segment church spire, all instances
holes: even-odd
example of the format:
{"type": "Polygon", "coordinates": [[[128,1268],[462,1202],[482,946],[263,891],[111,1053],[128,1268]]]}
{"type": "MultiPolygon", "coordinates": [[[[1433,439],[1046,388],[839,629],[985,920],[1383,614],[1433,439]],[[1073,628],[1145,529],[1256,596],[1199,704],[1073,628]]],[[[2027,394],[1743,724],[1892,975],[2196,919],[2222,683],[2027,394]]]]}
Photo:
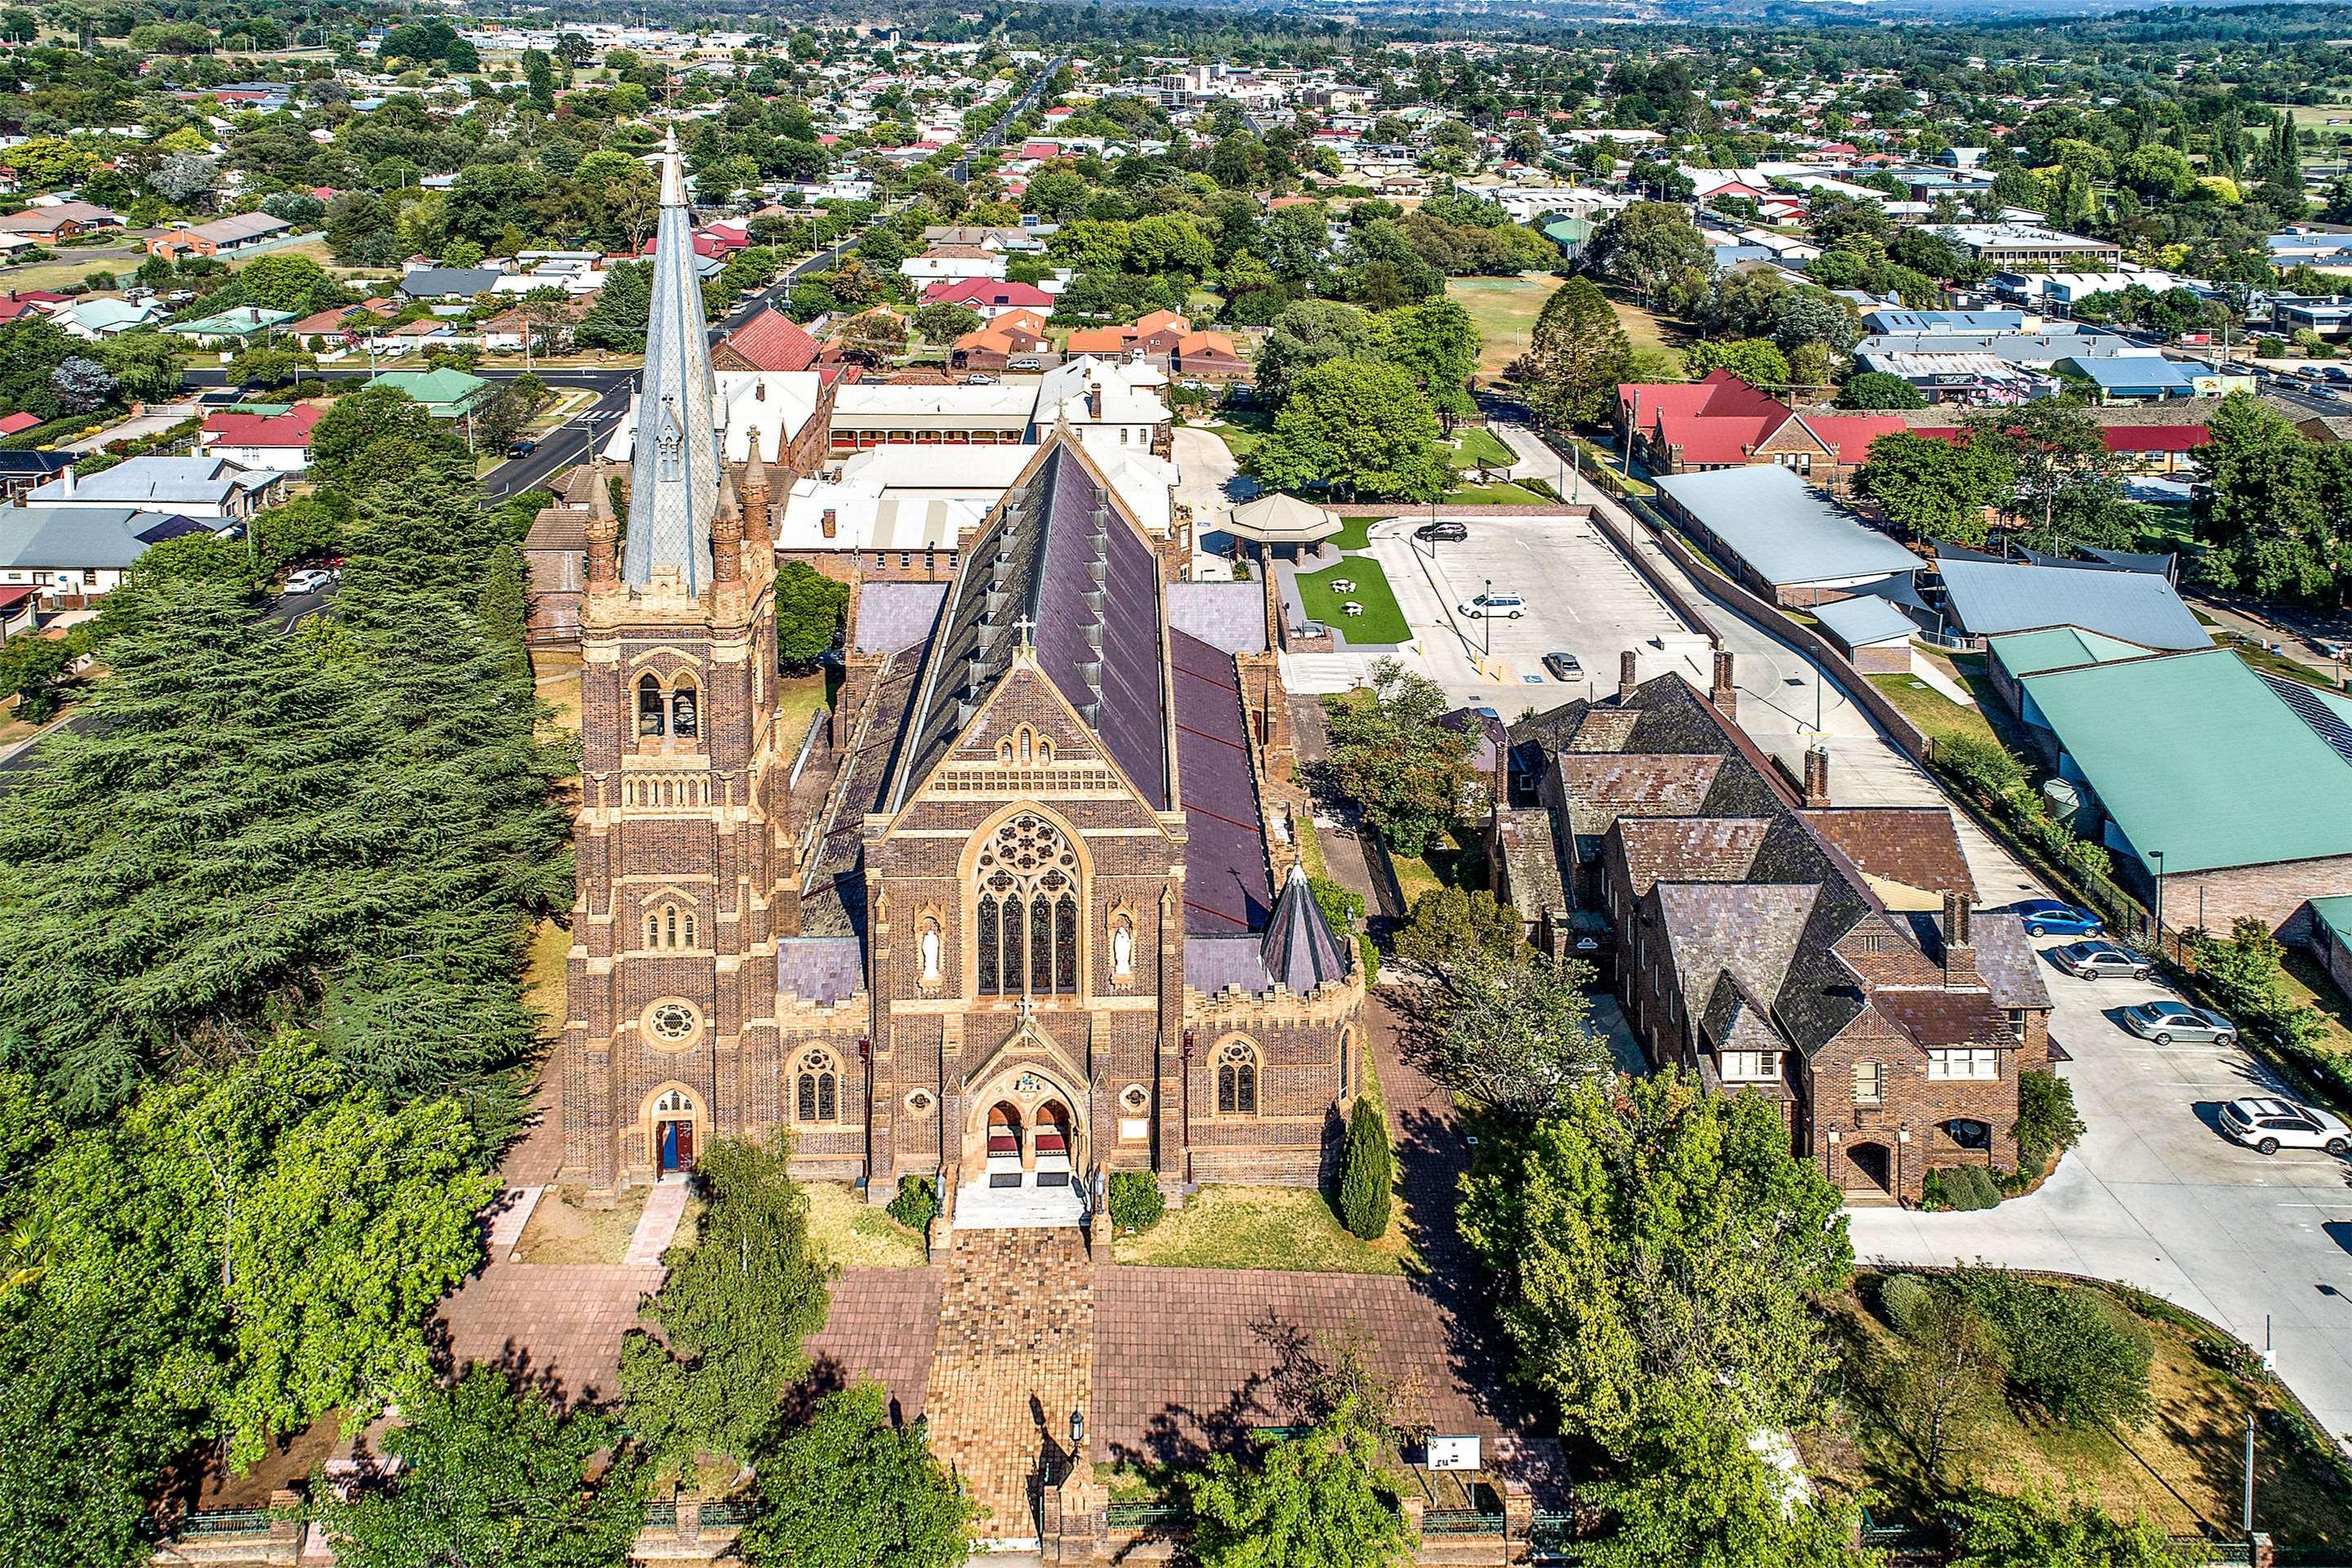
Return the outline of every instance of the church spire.
{"type": "Polygon", "coordinates": [[[720,461],[717,400],[681,163],[673,129],[667,137],[662,156],[661,206],[654,252],[646,362],[640,383],[623,576],[631,586],[645,587],[660,570],[672,570],[688,593],[700,593],[713,578],[711,521],[717,507],[720,461]]]}

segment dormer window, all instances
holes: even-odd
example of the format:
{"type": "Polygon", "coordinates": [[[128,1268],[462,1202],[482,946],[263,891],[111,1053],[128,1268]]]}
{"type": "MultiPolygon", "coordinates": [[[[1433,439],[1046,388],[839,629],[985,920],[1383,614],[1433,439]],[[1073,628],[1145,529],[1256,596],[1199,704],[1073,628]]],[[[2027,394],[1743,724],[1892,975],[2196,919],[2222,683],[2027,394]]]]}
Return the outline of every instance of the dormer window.
{"type": "Polygon", "coordinates": [[[665,398],[663,425],[657,439],[658,456],[658,477],[664,482],[675,482],[683,479],[682,433],[677,419],[674,403],[665,398]]]}

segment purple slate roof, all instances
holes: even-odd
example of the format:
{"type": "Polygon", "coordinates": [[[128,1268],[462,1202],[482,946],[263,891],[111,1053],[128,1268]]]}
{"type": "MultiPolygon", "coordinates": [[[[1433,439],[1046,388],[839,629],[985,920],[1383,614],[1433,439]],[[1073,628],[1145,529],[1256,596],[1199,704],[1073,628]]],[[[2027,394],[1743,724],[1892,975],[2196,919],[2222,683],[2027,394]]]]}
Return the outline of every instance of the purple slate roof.
{"type": "Polygon", "coordinates": [[[964,731],[973,710],[1009,669],[1024,622],[1029,623],[1038,666],[1078,711],[1147,801],[1157,809],[1170,805],[1160,645],[1161,603],[1158,564],[1152,549],[1071,440],[1056,434],[1035,464],[1008,492],[963,557],[930,645],[883,809],[902,806],[964,731]]]}
{"type": "Polygon", "coordinates": [[[818,1005],[833,1005],[856,994],[863,982],[863,943],[857,936],[790,937],[780,942],[778,956],[778,988],[780,994],[793,995],[818,1005]]]}
{"type": "Polygon", "coordinates": [[[1183,984],[1210,995],[1237,985],[1249,994],[1259,994],[1271,988],[1271,981],[1265,967],[1262,939],[1254,935],[1213,935],[1187,934],[1182,953],[1183,984]]]}
{"type": "Polygon", "coordinates": [[[1309,889],[1304,868],[1294,864],[1264,939],[1264,962],[1270,979],[1284,985],[1295,995],[1307,995],[1323,984],[1344,979],[1349,966],[1309,889]]]}
{"type": "Polygon", "coordinates": [[[1275,906],[1234,659],[1187,633],[1170,629],[1181,794],[1187,821],[1185,925],[1188,933],[1246,932],[1263,930],[1275,906]]]}
{"type": "Polygon", "coordinates": [[[861,584],[857,605],[856,651],[872,653],[894,653],[919,643],[929,636],[949,591],[948,584],[876,582],[861,584]]]}
{"type": "Polygon", "coordinates": [[[1267,650],[1264,586],[1259,583],[1203,582],[1177,582],[1165,586],[1170,624],[1229,655],[1267,650]]]}

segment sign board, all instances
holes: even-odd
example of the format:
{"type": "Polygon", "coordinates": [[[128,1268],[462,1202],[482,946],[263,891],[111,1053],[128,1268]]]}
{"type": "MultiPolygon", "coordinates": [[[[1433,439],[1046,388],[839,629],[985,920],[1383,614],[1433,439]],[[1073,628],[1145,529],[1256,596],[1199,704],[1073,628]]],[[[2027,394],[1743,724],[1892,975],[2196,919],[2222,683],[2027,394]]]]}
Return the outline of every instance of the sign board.
{"type": "Polygon", "coordinates": [[[1460,1436],[1431,1436],[1426,1442],[1426,1468],[1433,1471],[1458,1471],[1474,1472],[1481,1469],[1481,1438],[1476,1435],[1460,1436]]]}

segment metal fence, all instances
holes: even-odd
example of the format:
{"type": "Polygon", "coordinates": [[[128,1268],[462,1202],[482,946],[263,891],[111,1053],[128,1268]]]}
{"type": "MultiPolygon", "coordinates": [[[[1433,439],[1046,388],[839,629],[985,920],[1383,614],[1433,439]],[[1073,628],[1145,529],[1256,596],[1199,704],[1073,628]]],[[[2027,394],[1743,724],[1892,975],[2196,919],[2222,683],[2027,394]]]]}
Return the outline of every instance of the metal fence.
{"type": "Polygon", "coordinates": [[[173,1532],[181,1537],[266,1531],[278,1516],[267,1510],[220,1510],[189,1512],[177,1522],[173,1532]]]}
{"type": "Polygon", "coordinates": [[[1499,1512],[1488,1512],[1474,1510],[1429,1510],[1423,1515],[1422,1527],[1424,1536],[1436,1535],[1451,1536],[1500,1534],[1505,1531],[1505,1515],[1499,1512]]]}
{"type": "Polygon", "coordinates": [[[1107,1510],[1108,1527],[1114,1531],[1144,1531],[1188,1525],[1190,1518],[1188,1510],[1181,1505],[1170,1503],[1111,1503],[1107,1510]]]}

